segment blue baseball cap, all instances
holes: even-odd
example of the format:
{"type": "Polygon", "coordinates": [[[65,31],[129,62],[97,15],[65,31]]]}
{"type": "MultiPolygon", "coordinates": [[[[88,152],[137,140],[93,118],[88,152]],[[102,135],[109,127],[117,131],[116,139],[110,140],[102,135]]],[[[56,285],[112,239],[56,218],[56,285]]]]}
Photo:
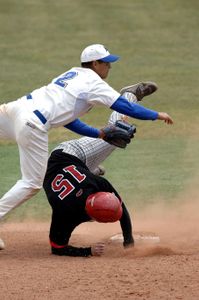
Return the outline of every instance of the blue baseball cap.
{"type": "Polygon", "coordinates": [[[110,53],[103,45],[99,44],[94,44],[87,47],[82,51],[80,59],[82,63],[86,62],[90,62],[98,60],[100,60],[104,62],[108,62],[112,63],[117,61],[120,57],[116,55],[110,54],[110,53]]]}

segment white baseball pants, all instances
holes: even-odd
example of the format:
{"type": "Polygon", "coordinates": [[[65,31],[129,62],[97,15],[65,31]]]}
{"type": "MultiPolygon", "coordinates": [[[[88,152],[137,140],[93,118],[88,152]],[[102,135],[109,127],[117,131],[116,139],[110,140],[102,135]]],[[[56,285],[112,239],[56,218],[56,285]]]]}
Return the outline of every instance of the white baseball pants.
{"type": "Polygon", "coordinates": [[[11,210],[30,198],[42,188],[43,180],[45,175],[48,157],[48,133],[44,132],[37,128],[36,124],[41,121],[31,112],[27,110],[25,105],[18,100],[0,106],[0,138],[15,140],[18,145],[20,160],[21,175],[22,175],[21,179],[17,181],[15,185],[0,199],[0,219],[11,210]]]}

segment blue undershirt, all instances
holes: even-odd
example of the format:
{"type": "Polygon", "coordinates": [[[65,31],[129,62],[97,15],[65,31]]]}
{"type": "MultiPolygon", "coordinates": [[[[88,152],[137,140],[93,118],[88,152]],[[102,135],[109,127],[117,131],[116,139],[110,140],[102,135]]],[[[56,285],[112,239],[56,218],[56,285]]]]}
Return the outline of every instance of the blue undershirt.
{"type": "Polygon", "coordinates": [[[78,134],[91,137],[94,138],[98,138],[100,133],[100,130],[91,126],[90,126],[83,122],[78,119],[75,119],[75,120],[68,124],[64,126],[66,128],[78,134]]]}
{"type": "Polygon", "coordinates": [[[146,120],[156,120],[158,117],[158,112],[148,109],[136,103],[132,103],[127,100],[126,99],[125,97],[121,96],[112,104],[111,109],[123,114],[137,119],[146,120]]]}

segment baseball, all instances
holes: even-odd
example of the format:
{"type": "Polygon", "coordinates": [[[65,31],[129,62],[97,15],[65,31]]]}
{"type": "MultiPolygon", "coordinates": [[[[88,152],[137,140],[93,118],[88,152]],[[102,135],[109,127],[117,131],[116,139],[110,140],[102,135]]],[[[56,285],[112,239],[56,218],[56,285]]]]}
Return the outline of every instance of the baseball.
{"type": "Polygon", "coordinates": [[[5,245],[2,239],[0,239],[0,250],[3,250],[5,247],[5,245]]]}

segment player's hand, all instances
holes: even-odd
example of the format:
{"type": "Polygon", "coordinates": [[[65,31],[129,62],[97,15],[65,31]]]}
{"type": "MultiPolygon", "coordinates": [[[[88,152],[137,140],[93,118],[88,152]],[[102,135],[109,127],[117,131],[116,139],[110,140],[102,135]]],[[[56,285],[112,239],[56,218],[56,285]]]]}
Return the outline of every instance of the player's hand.
{"type": "Polygon", "coordinates": [[[100,255],[104,254],[105,244],[103,243],[96,243],[95,245],[91,246],[91,252],[93,256],[102,256],[100,255]]]}
{"type": "Polygon", "coordinates": [[[160,120],[164,120],[165,122],[166,123],[170,125],[173,124],[173,120],[172,119],[167,113],[163,112],[159,112],[158,115],[158,119],[160,120]]]}
{"type": "Polygon", "coordinates": [[[99,165],[99,166],[95,168],[92,172],[94,175],[103,176],[105,173],[106,172],[104,167],[101,165],[99,165]]]}
{"type": "Polygon", "coordinates": [[[117,147],[122,148],[126,148],[127,144],[129,144],[134,136],[134,135],[136,132],[136,126],[132,124],[132,125],[122,121],[119,120],[118,119],[114,125],[110,125],[101,129],[100,132],[99,138],[101,138],[105,140],[108,143],[117,147]]]}

